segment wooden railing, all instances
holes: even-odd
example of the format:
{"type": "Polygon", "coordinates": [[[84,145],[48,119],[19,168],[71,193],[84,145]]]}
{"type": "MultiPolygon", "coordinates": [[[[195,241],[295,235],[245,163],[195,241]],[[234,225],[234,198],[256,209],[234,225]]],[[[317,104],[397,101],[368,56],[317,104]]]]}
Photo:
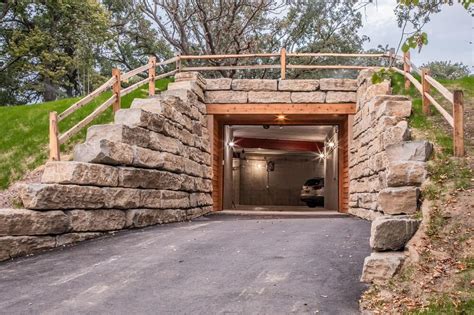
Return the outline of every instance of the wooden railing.
{"type": "Polygon", "coordinates": [[[323,58],[328,57],[371,58],[388,59],[392,69],[405,76],[405,87],[409,88],[411,82],[422,95],[423,101],[423,112],[428,115],[430,111],[430,103],[435,107],[453,128],[454,152],[456,156],[464,156],[463,127],[463,98],[462,91],[455,91],[454,94],[449,91],[425,71],[420,71],[410,60],[409,53],[401,57],[395,55],[393,49],[387,54],[383,53],[377,54],[317,53],[287,53],[285,47],[278,53],[233,54],[225,55],[179,55],[159,63],[151,56],[148,63],[131,71],[121,74],[120,69],[113,69],[112,76],[108,81],[61,113],[51,112],[49,119],[50,123],[49,134],[50,160],[60,160],[60,145],[67,141],[112,105],[114,113],[121,108],[120,101],[121,97],[148,83],[150,96],[155,94],[155,80],[171,76],[178,72],[185,71],[208,71],[251,70],[280,69],[280,79],[286,79],[287,69],[318,70],[322,69],[333,70],[337,69],[354,70],[360,70],[370,68],[380,69],[381,67],[354,65],[336,65],[294,64],[287,62],[291,58],[323,58]],[[59,134],[58,123],[96,98],[102,93],[110,89],[113,91],[113,95],[86,117],[63,134],[59,134]],[[184,66],[184,62],[194,60],[205,61],[227,59],[261,59],[263,58],[272,58],[279,59],[279,63],[268,64],[200,66],[184,66]],[[431,85],[453,105],[453,112],[452,116],[429,94],[431,85]],[[121,83],[145,72],[149,72],[147,77],[127,87],[122,89],[121,83]],[[162,66],[175,63],[175,69],[156,76],[156,67],[162,66]],[[403,61],[403,70],[393,67],[396,61],[403,61]],[[412,70],[420,74],[422,79],[420,84],[412,74],[412,70]]]}

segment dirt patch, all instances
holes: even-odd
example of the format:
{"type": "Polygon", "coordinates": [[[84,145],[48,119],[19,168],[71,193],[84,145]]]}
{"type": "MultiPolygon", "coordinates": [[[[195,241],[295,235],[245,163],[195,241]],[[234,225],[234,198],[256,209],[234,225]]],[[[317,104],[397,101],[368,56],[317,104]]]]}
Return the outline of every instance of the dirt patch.
{"type": "Polygon", "coordinates": [[[41,177],[44,171],[44,165],[43,165],[27,173],[22,179],[16,182],[11,185],[5,190],[0,191],[0,208],[16,208],[21,207],[21,203],[19,199],[19,192],[22,185],[32,183],[38,183],[41,181],[41,177]]]}

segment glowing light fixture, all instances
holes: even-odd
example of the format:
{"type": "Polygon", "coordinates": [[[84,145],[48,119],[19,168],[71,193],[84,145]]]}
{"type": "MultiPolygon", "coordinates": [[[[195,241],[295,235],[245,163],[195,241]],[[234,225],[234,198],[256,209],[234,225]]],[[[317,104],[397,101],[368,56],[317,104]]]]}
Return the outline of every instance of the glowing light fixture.
{"type": "Polygon", "coordinates": [[[231,147],[234,147],[235,146],[235,142],[231,141],[227,144],[231,147]]]}
{"type": "Polygon", "coordinates": [[[319,153],[318,157],[321,159],[324,159],[325,158],[325,154],[323,153],[319,153]]]}
{"type": "Polygon", "coordinates": [[[281,114],[279,115],[277,115],[276,118],[277,120],[282,121],[286,120],[287,119],[285,115],[281,114]]]}
{"type": "Polygon", "coordinates": [[[333,148],[335,145],[336,144],[332,141],[331,141],[329,142],[328,143],[328,147],[333,148]]]}

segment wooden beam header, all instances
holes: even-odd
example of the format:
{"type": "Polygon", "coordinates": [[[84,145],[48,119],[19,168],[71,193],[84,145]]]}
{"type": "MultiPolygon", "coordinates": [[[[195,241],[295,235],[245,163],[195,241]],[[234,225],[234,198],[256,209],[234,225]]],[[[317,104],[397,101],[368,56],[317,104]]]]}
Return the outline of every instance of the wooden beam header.
{"type": "Polygon", "coordinates": [[[206,104],[207,110],[207,114],[212,115],[239,114],[243,115],[274,114],[274,115],[285,114],[289,115],[294,114],[327,114],[352,115],[356,113],[356,103],[336,103],[332,104],[328,103],[294,103],[290,104],[274,103],[267,103],[263,104],[259,103],[237,103],[239,104],[230,103],[226,104],[206,104]]]}

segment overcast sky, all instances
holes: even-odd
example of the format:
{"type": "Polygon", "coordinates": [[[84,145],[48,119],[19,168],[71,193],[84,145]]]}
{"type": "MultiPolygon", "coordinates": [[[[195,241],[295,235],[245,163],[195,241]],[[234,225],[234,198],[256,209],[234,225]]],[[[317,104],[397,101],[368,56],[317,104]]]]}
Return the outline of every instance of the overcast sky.
{"type": "MultiPolygon", "coordinates": [[[[454,62],[462,62],[471,67],[471,72],[474,72],[474,28],[473,19],[469,13],[459,4],[457,2],[452,6],[445,5],[440,13],[431,16],[431,21],[425,26],[424,30],[428,35],[429,44],[425,47],[423,47],[420,53],[411,50],[411,57],[415,64],[419,66],[425,62],[439,60],[450,60],[454,62]]],[[[397,47],[401,35],[401,31],[396,22],[395,15],[393,10],[396,4],[396,0],[378,0],[376,5],[369,5],[363,14],[363,21],[364,25],[360,32],[361,35],[366,35],[370,37],[370,42],[365,44],[365,48],[374,48],[379,44],[389,44],[389,47],[397,47]]]]}

